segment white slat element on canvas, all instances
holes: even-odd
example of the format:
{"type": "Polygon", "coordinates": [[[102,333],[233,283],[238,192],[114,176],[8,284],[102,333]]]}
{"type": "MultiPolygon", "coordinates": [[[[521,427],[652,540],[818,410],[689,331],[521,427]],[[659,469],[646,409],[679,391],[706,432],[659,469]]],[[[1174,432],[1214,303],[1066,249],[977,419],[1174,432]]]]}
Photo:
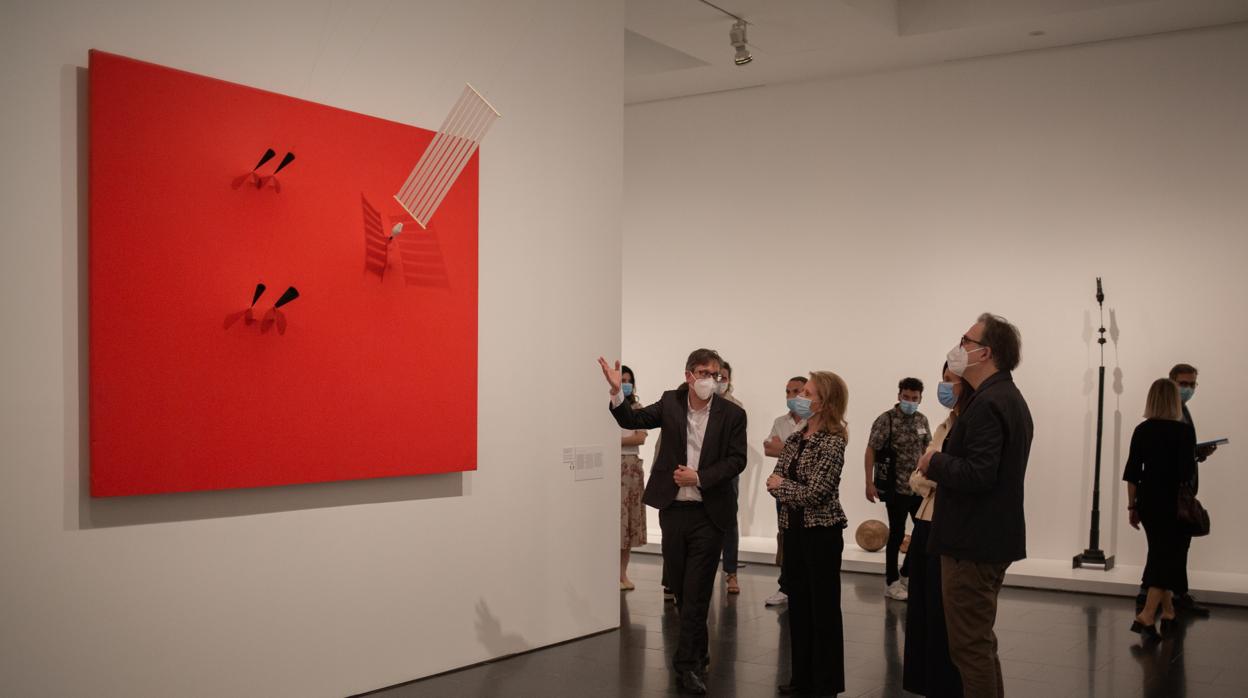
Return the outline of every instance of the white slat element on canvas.
{"type": "Polygon", "coordinates": [[[425,227],[469,160],[476,151],[489,128],[501,115],[470,84],[466,84],[465,89],[395,198],[420,226],[425,227]]]}

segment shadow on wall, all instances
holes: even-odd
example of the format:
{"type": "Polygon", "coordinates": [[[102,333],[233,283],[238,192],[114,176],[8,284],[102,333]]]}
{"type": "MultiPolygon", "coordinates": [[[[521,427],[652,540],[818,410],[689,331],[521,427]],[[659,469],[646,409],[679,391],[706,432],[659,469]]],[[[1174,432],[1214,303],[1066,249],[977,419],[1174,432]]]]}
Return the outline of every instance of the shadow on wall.
{"type": "Polygon", "coordinates": [[[88,352],[88,204],[88,70],[80,66],[64,65],[61,70],[61,118],[62,152],[63,268],[65,283],[63,318],[65,395],[64,430],[64,529],[73,530],[205,519],[341,506],[461,496],[465,493],[465,473],[457,473],[235,490],[164,494],[132,497],[92,498],[89,491],[90,467],[88,352]]]}
{"type": "Polygon", "coordinates": [[[366,504],[463,496],[463,473],[455,473],[281,486],[277,487],[160,494],[124,497],[94,498],[89,495],[89,460],[84,456],[77,483],[66,482],[66,490],[77,489],[80,500],[76,525],[67,525],[68,530],[86,529],[208,519],[366,504]]]}
{"type": "MultiPolygon", "coordinates": [[[[741,475],[738,501],[740,510],[738,517],[739,526],[743,521],[747,524],[753,521],[760,497],[764,497],[768,501],[774,501],[768,492],[766,494],[763,484],[770,472],[763,472],[765,461],[763,454],[751,445],[747,445],[747,458],[746,469],[741,475]]],[[[753,531],[742,525],[738,533],[743,536],[753,535],[753,531]]]]}
{"type": "Polygon", "coordinates": [[[530,649],[530,645],[521,635],[514,633],[504,633],[500,621],[492,612],[484,599],[479,599],[476,605],[476,614],[475,629],[478,640],[487,650],[492,658],[499,658],[525,651],[530,649]]]}
{"type": "Polygon", "coordinates": [[[1125,463],[1122,446],[1123,438],[1123,417],[1121,402],[1124,387],[1123,372],[1120,365],[1119,344],[1120,329],[1117,320],[1116,310],[1111,307],[1110,312],[1109,336],[1114,350],[1114,363],[1112,387],[1114,403],[1112,441],[1113,445],[1111,467],[1116,475],[1112,481],[1116,483],[1110,498],[1109,509],[1113,525],[1109,527],[1109,550],[1117,551],[1119,527],[1118,523],[1125,508],[1120,500],[1125,493],[1125,486],[1120,481],[1121,473],[1125,463]]]}

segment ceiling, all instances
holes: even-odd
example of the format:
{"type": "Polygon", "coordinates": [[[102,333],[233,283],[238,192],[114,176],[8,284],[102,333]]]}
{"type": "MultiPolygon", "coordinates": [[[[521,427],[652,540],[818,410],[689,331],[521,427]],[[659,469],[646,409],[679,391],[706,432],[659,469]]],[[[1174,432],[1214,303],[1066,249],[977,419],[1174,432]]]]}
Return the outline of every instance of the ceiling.
{"type": "Polygon", "coordinates": [[[749,21],[748,41],[755,60],[744,66],[735,66],[728,36],[733,19],[698,0],[626,0],[625,102],[630,104],[763,85],[869,73],[956,60],[1248,21],[1248,0],[711,0],[718,6],[749,21]]]}

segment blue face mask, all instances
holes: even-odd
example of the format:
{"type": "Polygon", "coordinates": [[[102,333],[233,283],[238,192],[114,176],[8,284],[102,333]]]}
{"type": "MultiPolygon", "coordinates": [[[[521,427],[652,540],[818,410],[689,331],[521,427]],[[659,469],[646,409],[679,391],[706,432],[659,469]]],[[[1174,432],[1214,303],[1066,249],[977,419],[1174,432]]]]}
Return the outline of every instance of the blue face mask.
{"type": "Polygon", "coordinates": [[[1185,386],[1180,388],[1180,394],[1182,402],[1185,403],[1187,402],[1194,396],[1195,388],[1185,386]]]}
{"type": "Polygon", "coordinates": [[[811,404],[811,400],[803,397],[795,397],[788,400],[789,409],[801,419],[807,419],[812,415],[811,404]]]}
{"type": "Polygon", "coordinates": [[[950,382],[941,382],[938,386],[938,402],[943,406],[947,408],[952,409],[956,406],[958,398],[954,391],[954,384],[950,382]]]}
{"type": "Polygon", "coordinates": [[[915,414],[918,410],[919,404],[916,402],[900,401],[899,406],[902,412],[907,416],[915,414]]]}
{"type": "Polygon", "coordinates": [[[631,396],[633,392],[633,384],[625,382],[621,384],[621,389],[623,394],[626,398],[631,396]]]}

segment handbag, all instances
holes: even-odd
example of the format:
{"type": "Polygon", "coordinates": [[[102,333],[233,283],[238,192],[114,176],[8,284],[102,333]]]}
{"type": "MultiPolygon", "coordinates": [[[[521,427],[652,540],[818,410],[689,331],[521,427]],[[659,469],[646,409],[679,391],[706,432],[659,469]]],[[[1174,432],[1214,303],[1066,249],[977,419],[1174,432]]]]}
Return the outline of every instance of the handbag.
{"type": "Polygon", "coordinates": [[[890,410],[889,417],[889,434],[887,444],[882,448],[875,450],[873,474],[873,483],[881,499],[894,490],[895,484],[895,471],[897,455],[893,445],[893,435],[892,416],[890,410]]]}
{"type": "Polygon", "coordinates": [[[1177,515],[1178,527],[1183,534],[1195,537],[1204,536],[1210,534],[1210,517],[1207,511],[1195,496],[1193,489],[1189,483],[1180,484],[1177,496],[1177,515]]]}

